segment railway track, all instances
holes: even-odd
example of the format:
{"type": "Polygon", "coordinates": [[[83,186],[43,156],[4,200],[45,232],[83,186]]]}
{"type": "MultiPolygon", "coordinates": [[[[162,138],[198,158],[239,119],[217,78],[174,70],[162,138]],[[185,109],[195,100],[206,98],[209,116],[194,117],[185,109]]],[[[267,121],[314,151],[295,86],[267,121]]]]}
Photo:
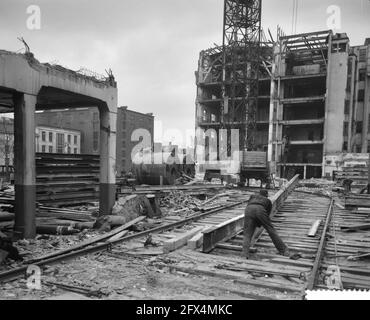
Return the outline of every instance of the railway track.
{"type": "MultiPolygon", "coordinates": [[[[365,230],[352,233],[345,232],[343,227],[369,220],[367,215],[346,210],[336,205],[334,200],[328,197],[298,192],[294,192],[282,203],[272,218],[272,222],[280,235],[292,251],[301,255],[300,259],[294,260],[278,255],[268,235],[264,232],[260,233],[254,246],[256,250],[249,261],[242,257],[242,249],[243,235],[240,233],[226,241],[218,242],[213,250],[208,255],[199,250],[190,250],[185,247],[163,256],[162,246],[166,241],[177,238],[196,228],[217,227],[221,224],[243,215],[247,200],[254,191],[230,191],[223,201],[217,204],[221,207],[205,212],[199,212],[186,217],[168,216],[163,219],[162,224],[152,229],[130,235],[112,242],[103,241],[82,247],[62,251],[28,262],[40,266],[55,264],[81,256],[99,252],[108,257],[126,260],[127,255],[138,256],[142,254],[126,246],[130,243],[144,251],[143,244],[150,234],[157,245],[154,256],[158,256],[158,261],[154,263],[155,267],[170,273],[190,274],[195,277],[207,277],[225,281],[231,281],[239,290],[230,290],[241,297],[251,299],[302,299],[307,289],[327,289],[328,268],[335,265],[340,267],[343,289],[370,289],[370,272],[368,260],[349,260],[349,256],[354,256],[370,252],[370,232],[365,230]],[[308,237],[308,232],[317,220],[321,222],[315,236],[308,237]],[[161,262],[162,257],[168,257],[170,262],[161,262]]],[[[25,274],[28,264],[0,274],[0,283],[13,280],[25,274]]],[[[145,254],[151,255],[149,250],[145,254]]]]}
{"type": "Polygon", "coordinates": [[[108,251],[112,250],[113,247],[122,243],[143,238],[153,234],[160,236],[165,233],[165,237],[162,240],[177,236],[180,232],[185,232],[189,229],[180,230],[185,226],[193,227],[200,226],[205,226],[216,225],[221,221],[229,219],[234,216],[241,213],[252,192],[239,192],[235,193],[231,192],[226,201],[217,208],[203,212],[196,213],[187,217],[181,218],[174,218],[168,217],[164,219],[162,224],[158,226],[148,230],[132,234],[113,241],[100,241],[96,243],[89,241],[84,245],[84,243],[40,257],[27,261],[20,267],[8,270],[0,273],[0,283],[11,281],[24,276],[29,265],[36,265],[40,267],[47,265],[55,264],[66,260],[93,253],[108,251]]]}
{"type": "MultiPolygon", "coordinates": [[[[262,281],[249,281],[256,286],[267,287],[280,291],[287,291],[299,293],[303,297],[306,290],[328,289],[328,268],[337,265],[340,269],[340,276],[344,289],[370,289],[370,274],[369,261],[349,261],[350,256],[370,253],[370,231],[361,231],[354,233],[349,233],[342,230],[341,226],[351,225],[365,221],[368,217],[364,214],[355,215],[349,210],[342,209],[335,205],[335,201],[327,197],[294,192],[271,220],[279,234],[292,251],[300,254],[302,258],[295,260],[280,256],[266,233],[261,235],[255,245],[257,251],[247,263],[242,261],[242,249],[243,237],[241,233],[227,241],[218,243],[211,254],[214,261],[226,263],[224,270],[231,270],[238,265],[236,269],[243,270],[250,274],[258,272],[268,277],[262,281]],[[315,237],[309,237],[308,233],[311,227],[318,220],[322,220],[315,237]],[[227,259],[232,259],[227,263],[227,259]]],[[[248,276],[245,281],[248,282],[248,276]]]]}

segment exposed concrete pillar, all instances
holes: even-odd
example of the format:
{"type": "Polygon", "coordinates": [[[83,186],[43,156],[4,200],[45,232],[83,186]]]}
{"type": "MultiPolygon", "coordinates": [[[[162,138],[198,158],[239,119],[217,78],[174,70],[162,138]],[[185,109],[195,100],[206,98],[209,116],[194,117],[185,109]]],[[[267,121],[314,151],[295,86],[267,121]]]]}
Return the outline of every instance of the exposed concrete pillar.
{"type": "Polygon", "coordinates": [[[36,187],[35,152],[35,108],[37,97],[25,94],[15,94],[14,101],[14,131],[15,141],[14,145],[15,181],[15,236],[25,238],[34,238],[36,235],[36,223],[35,218],[36,204],[36,187]]]}
{"type": "Polygon", "coordinates": [[[109,215],[115,203],[116,191],[116,122],[117,114],[115,113],[109,112],[108,107],[103,105],[99,107],[100,115],[100,210],[99,215],[109,215]]]}

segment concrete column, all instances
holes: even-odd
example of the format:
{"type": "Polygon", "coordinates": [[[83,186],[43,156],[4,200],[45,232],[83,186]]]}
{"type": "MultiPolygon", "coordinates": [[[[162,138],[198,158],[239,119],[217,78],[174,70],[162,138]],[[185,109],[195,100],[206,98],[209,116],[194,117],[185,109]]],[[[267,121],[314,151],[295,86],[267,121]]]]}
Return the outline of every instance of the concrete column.
{"type": "Polygon", "coordinates": [[[36,234],[36,224],[35,220],[36,202],[36,187],[35,152],[35,108],[37,97],[25,94],[16,94],[14,98],[14,130],[15,140],[14,147],[15,179],[15,236],[23,238],[34,238],[36,234]]]}
{"type": "Polygon", "coordinates": [[[111,113],[106,106],[99,106],[100,116],[100,210],[99,215],[109,215],[115,203],[116,195],[116,120],[117,116],[116,113],[111,113]]]}

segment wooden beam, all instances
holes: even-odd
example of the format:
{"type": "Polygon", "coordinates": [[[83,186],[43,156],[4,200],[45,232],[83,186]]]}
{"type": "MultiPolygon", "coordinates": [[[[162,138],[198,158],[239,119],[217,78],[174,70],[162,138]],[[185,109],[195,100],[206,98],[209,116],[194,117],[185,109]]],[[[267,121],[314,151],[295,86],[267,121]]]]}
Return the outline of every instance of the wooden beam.
{"type": "MultiPolygon", "coordinates": [[[[217,243],[226,241],[233,237],[237,234],[242,230],[244,226],[244,214],[231,219],[203,232],[203,252],[208,253],[216,247],[217,243]]],[[[299,175],[296,175],[293,179],[276,194],[275,194],[271,200],[272,204],[272,209],[271,214],[274,215],[284,203],[287,198],[297,185],[299,180],[299,175]]],[[[254,238],[255,239],[259,238],[262,234],[263,230],[264,229],[260,228],[256,231],[254,238]]],[[[252,241],[252,248],[255,242],[252,241]]]]}
{"type": "Polygon", "coordinates": [[[308,236],[311,237],[315,237],[317,233],[319,227],[321,223],[321,220],[316,220],[318,221],[314,222],[308,233],[308,236]]]}
{"type": "Polygon", "coordinates": [[[164,253],[168,253],[174,251],[179,248],[187,244],[187,241],[193,237],[196,234],[200,232],[205,228],[204,226],[200,226],[193,229],[183,234],[182,234],[175,238],[164,242],[163,247],[163,251],[164,253]]]}

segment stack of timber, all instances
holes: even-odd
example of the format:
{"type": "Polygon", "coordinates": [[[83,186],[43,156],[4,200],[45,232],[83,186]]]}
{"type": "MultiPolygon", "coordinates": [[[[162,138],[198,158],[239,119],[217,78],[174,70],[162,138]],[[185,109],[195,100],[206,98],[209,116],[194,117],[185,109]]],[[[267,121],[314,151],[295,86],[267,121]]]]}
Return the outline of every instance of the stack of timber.
{"type": "Polygon", "coordinates": [[[355,194],[357,195],[352,194],[352,195],[345,196],[345,207],[348,208],[357,208],[361,207],[366,208],[370,208],[370,195],[365,194],[363,195],[355,194]]]}
{"type": "Polygon", "coordinates": [[[45,205],[57,206],[82,204],[91,201],[97,201],[99,197],[99,180],[100,164],[98,155],[66,154],[54,154],[36,153],[36,163],[37,201],[45,205]]]}
{"type": "Polygon", "coordinates": [[[342,181],[345,179],[349,179],[353,181],[352,186],[352,191],[356,193],[362,189],[367,185],[368,181],[368,174],[369,170],[368,166],[369,156],[368,154],[348,154],[343,157],[343,164],[342,171],[337,171],[335,174],[335,181],[342,181]]]}

